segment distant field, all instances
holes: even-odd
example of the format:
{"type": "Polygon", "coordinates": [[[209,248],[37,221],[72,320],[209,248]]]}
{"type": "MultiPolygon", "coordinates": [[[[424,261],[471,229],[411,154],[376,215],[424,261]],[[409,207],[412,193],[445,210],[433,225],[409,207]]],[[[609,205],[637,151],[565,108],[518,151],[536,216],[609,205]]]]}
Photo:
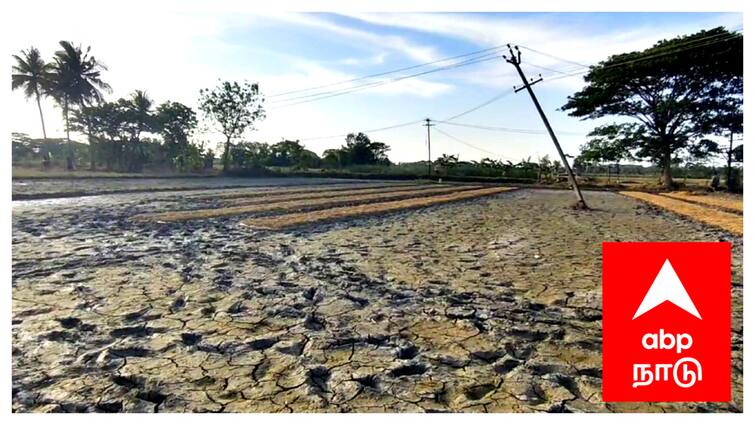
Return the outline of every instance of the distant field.
{"type": "MultiPolygon", "coordinates": [[[[591,176],[587,178],[583,177],[579,180],[585,184],[599,186],[611,186],[644,189],[657,189],[661,188],[658,176],[645,175],[643,176],[619,176],[618,179],[614,176],[609,177],[605,175],[601,176],[591,176]]],[[[675,178],[674,182],[689,188],[697,189],[708,188],[710,179],[691,179],[675,178]]]]}
{"type": "Polygon", "coordinates": [[[57,178],[143,178],[166,177],[199,176],[213,176],[218,174],[216,170],[202,174],[191,173],[183,174],[168,172],[155,172],[131,173],[107,171],[100,170],[92,171],[82,168],[71,171],[64,168],[57,167],[47,170],[43,170],[38,166],[31,167],[19,166],[12,166],[12,176],[14,179],[57,178]]]}

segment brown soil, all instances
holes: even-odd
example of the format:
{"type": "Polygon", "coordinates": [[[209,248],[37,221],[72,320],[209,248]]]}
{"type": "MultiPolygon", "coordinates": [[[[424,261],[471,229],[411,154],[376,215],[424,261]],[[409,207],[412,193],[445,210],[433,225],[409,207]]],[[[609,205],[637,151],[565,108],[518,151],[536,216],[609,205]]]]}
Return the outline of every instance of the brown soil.
{"type": "Polygon", "coordinates": [[[485,189],[472,190],[442,195],[402,200],[336,208],[299,213],[280,215],[270,217],[254,218],[243,221],[242,224],[253,228],[266,229],[280,229],[339,219],[387,213],[400,210],[418,208],[439,204],[492,195],[515,189],[513,188],[483,188],[485,189]]]}
{"type": "Polygon", "coordinates": [[[400,199],[426,195],[448,193],[479,188],[479,186],[453,186],[455,187],[427,188],[410,191],[403,190],[384,193],[351,196],[347,193],[342,196],[288,201],[257,205],[247,205],[231,207],[180,211],[172,211],[152,214],[150,213],[137,215],[131,218],[136,221],[150,221],[169,222],[204,219],[274,211],[291,211],[339,206],[349,204],[357,204],[400,199]]]}
{"type": "MultiPolygon", "coordinates": [[[[568,191],[524,189],[424,208],[308,226],[289,231],[257,232],[238,226],[243,217],[231,216],[212,220],[163,223],[132,221],[132,215],[198,207],[179,192],[74,199],[55,202],[14,202],[12,228],[12,408],[14,412],[470,412],[741,412],[743,408],[743,238],[616,193],[584,191],[590,211],[570,209],[574,196],[568,191]],[[606,241],[721,241],[732,242],[732,401],[728,403],[604,403],[601,399],[601,242],[606,241]]],[[[208,199],[220,194],[215,188],[206,192],[208,199]]]]}
{"type": "MultiPolygon", "coordinates": [[[[415,183],[407,183],[398,182],[387,184],[382,183],[378,184],[333,184],[318,186],[306,187],[296,186],[292,188],[271,187],[257,188],[248,188],[236,190],[229,190],[218,193],[213,198],[223,200],[229,199],[265,197],[272,196],[286,196],[298,194],[314,194],[326,192],[340,192],[360,190],[392,188],[398,188],[415,185],[415,183]]],[[[207,194],[191,196],[192,199],[197,199],[206,198],[207,194]]]]}
{"type": "Polygon", "coordinates": [[[420,186],[416,185],[388,186],[364,189],[344,189],[329,191],[320,191],[299,193],[279,195],[275,194],[264,196],[257,195],[252,197],[247,197],[232,199],[226,202],[226,205],[232,206],[243,205],[250,205],[262,203],[282,202],[289,201],[311,199],[323,199],[347,196],[365,195],[381,193],[398,193],[415,191],[423,187],[430,188],[448,188],[454,186],[433,184],[420,186]],[[348,190],[347,194],[343,191],[348,190]]]}
{"type": "Polygon", "coordinates": [[[621,192],[622,194],[668,210],[673,212],[710,225],[718,227],[738,235],[743,235],[743,217],[740,215],[726,212],[710,207],[702,206],[697,204],[670,198],[666,196],[656,195],[640,192],[621,192]]]}
{"type": "Polygon", "coordinates": [[[701,195],[688,192],[672,192],[662,194],[668,197],[702,205],[715,207],[737,213],[743,213],[743,200],[740,198],[722,197],[711,195],[701,195]]]}

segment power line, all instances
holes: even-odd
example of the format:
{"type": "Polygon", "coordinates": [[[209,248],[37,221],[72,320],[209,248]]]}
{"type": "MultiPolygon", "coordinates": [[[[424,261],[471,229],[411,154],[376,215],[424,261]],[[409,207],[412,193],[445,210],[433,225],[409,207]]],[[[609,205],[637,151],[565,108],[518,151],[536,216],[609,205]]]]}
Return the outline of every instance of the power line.
{"type": "Polygon", "coordinates": [[[475,64],[498,59],[498,53],[494,53],[489,57],[481,57],[463,61],[437,68],[417,73],[396,77],[391,79],[368,83],[342,89],[300,96],[275,102],[272,102],[274,109],[306,103],[343,95],[366,89],[380,86],[433,73],[475,64]],[[306,99],[299,101],[294,100],[306,99]],[[278,106],[275,104],[283,104],[278,106]],[[286,103],[293,101],[292,103],[286,103]]]}
{"type": "Polygon", "coordinates": [[[522,48],[541,55],[555,59],[559,61],[572,64],[581,67],[585,68],[589,68],[589,66],[584,64],[559,57],[548,53],[533,49],[523,45],[519,44],[518,46],[522,48]]]}
{"type": "Polygon", "coordinates": [[[455,141],[469,147],[496,157],[509,160],[516,160],[516,159],[498,154],[476,146],[462,140],[442,130],[436,126],[434,130],[455,141]]]}
{"type": "Polygon", "coordinates": [[[555,74],[567,74],[567,73],[575,71],[574,69],[570,70],[560,70],[547,67],[531,63],[524,63],[525,65],[549,71],[555,74]]]}
{"type": "MultiPolygon", "coordinates": [[[[510,133],[538,135],[547,134],[547,132],[541,130],[523,129],[511,128],[505,127],[489,126],[465,123],[460,123],[444,121],[435,121],[439,123],[470,128],[480,129],[484,130],[506,132],[510,133]]],[[[575,132],[559,131],[559,134],[574,135],[583,136],[584,133],[575,132]]]]}
{"type": "MultiPolygon", "coordinates": [[[[644,61],[651,60],[685,51],[709,46],[728,41],[730,41],[739,37],[739,35],[734,35],[730,34],[716,40],[703,43],[698,43],[701,39],[694,42],[686,43],[686,47],[678,48],[679,44],[672,49],[671,50],[655,54],[621,62],[613,63],[602,66],[601,69],[609,69],[626,66],[627,65],[644,61]]],[[[591,71],[591,69],[586,69],[572,73],[568,73],[554,78],[549,78],[544,82],[557,80],[587,73],[591,71]]],[[[723,35],[718,35],[716,37],[712,36],[706,38],[711,39],[720,37],[723,35]]]]}
{"type": "MultiPolygon", "coordinates": [[[[562,58],[558,56],[545,52],[528,47],[529,46],[518,45],[519,47],[530,51],[556,60],[583,68],[589,68],[593,65],[586,65],[582,63],[562,58]]],[[[693,40],[679,43],[674,46],[667,46],[665,49],[675,49],[681,46],[697,44],[703,41],[724,37],[731,37],[736,38],[737,36],[730,34],[720,34],[720,33],[693,40]]],[[[741,26],[737,26],[729,30],[737,33],[741,31],[743,27],[741,26]]],[[[554,70],[550,70],[560,73],[560,71],[554,70]]],[[[664,48],[660,48],[662,52],[664,48]]],[[[535,65],[533,65],[539,67],[541,66],[535,65]]]]}
{"type": "MultiPolygon", "coordinates": [[[[424,120],[415,120],[413,121],[374,129],[366,130],[362,130],[361,133],[372,133],[384,131],[397,128],[404,127],[417,124],[424,120]]],[[[329,139],[341,137],[345,137],[350,133],[341,134],[328,136],[324,136],[305,138],[299,139],[297,140],[304,141],[309,141],[316,140],[329,139]]]]}
{"type": "Polygon", "coordinates": [[[287,95],[315,90],[323,88],[332,87],[344,84],[387,75],[419,68],[440,63],[446,62],[464,57],[478,55],[482,53],[501,50],[507,46],[503,44],[498,46],[458,55],[437,60],[397,69],[364,76],[322,85],[279,93],[268,96],[268,98],[278,97],[287,95]]]}
{"type": "Polygon", "coordinates": [[[466,115],[480,109],[493,103],[514,93],[507,89],[506,91],[498,94],[489,99],[484,102],[462,112],[447,118],[442,121],[446,122],[451,121],[466,115]]]}
{"type": "MultiPolygon", "coordinates": [[[[739,35],[729,34],[718,34],[689,42],[676,45],[668,51],[627,61],[607,65],[605,68],[613,68],[656,58],[696,48],[704,47],[737,38],[739,35]],[[716,38],[720,39],[704,43],[700,42],[706,40],[712,40],[716,38]]],[[[440,121],[435,121],[440,123],[487,130],[526,134],[544,134],[536,130],[519,129],[450,122],[491,104],[513,93],[512,91],[507,90],[469,109],[440,121]]],[[[475,58],[463,61],[447,66],[417,74],[399,77],[391,80],[363,85],[371,87],[430,73],[498,58],[494,57],[485,59],[475,58]]],[[[364,131],[365,133],[376,132],[413,125],[423,121],[415,120],[410,122],[364,131]]],[[[555,70],[550,70],[564,75],[558,77],[550,78],[544,81],[552,81],[586,73],[588,70],[571,73],[555,70]]],[[[494,155],[498,155],[472,145],[436,128],[439,132],[452,139],[473,148],[494,155]]],[[[340,137],[344,137],[348,134],[339,134],[341,135],[325,136],[301,139],[299,140],[316,140],[340,137]]],[[[326,97],[333,97],[360,89],[360,85],[345,92],[336,91],[326,97]]],[[[553,57],[561,60],[561,58],[523,46],[528,50],[553,57]]],[[[572,61],[562,60],[582,67],[588,66],[572,61]]],[[[459,57],[470,56],[478,52],[457,56],[459,57]]],[[[283,106],[289,106],[300,103],[307,103],[305,101],[283,106]]],[[[501,47],[495,47],[485,50],[495,50],[501,47]]],[[[424,65],[422,64],[408,68],[416,68],[424,65]]],[[[321,97],[312,100],[318,100],[325,97],[321,97]]],[[[481,57],[492,55],[489,53],[481,57]]],[[[571,134],[567,132],[560,132],[564,134],[571,134]]],[[[735,32],[740,30],[735,28],[735,32]]]]}

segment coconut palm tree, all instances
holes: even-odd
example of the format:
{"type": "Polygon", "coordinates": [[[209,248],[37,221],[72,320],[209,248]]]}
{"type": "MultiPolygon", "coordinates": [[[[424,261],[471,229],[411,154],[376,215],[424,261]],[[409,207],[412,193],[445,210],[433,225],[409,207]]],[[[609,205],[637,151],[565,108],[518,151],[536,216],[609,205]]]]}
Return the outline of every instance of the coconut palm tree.
{"type": "Polygon", "coordinates": [[[12,55],[16,62],[12,69],[12,90],[22,89],[27,99],[34,97],[38,106],[44,139],[47,139],[44,119],[41,107],[41,96],[45,95],[49,89],[51,74],[53,70],[53,64],[45,62],[42,58],[38,49],[34,47],[30,47],[27,51],[22,50],[19,55],[12,55]]]}
{"type": "Polygon", "coordinates": [[[63,110],[66,126],[66,135],[69,146],[69,156],[67,160],[68,169],[73,169],[74,165],[73,158],[73,152],[70,140],[70,128],[69,121],[71,108],[76,108],[101,102],[103,98],[101,90],[111,92],[111,87],[101,79],[101,72],[107,70],[106,66],[96,60],[94,56],[90,56],[91,46],[84,51],[80,46],[74,46],[72,42],[60,41],[61,50],[57,51],[54,58],[54,68],[51,91],[56,100],[63,110]]]}

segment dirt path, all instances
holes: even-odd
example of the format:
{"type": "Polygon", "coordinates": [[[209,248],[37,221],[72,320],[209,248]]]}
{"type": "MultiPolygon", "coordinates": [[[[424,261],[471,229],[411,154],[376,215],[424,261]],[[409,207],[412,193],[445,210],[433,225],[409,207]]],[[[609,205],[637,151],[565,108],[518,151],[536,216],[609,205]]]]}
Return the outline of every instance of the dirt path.
{"type": "Polygon", "coordinates": [[[571,192],[522,190],[492,197],[287,232],[254,232],[237,225],[246,216],[182,223],[135,223],[127,218],[135,214],[209,205],[211,201],[187,201],[179,195],[150,194],[72,202],[18,204],[13,210],[13,410],[18,411],[693,411],[739,411],[742,407],[742,239],[652,208],[629,198],[607,192],[585,194],[594,212],[570,210],[571,192]],[[722,240],[733,242],[733,403],[605,404],[600,401],[601,370],[600,243],[605,240],[722,240]]]}

